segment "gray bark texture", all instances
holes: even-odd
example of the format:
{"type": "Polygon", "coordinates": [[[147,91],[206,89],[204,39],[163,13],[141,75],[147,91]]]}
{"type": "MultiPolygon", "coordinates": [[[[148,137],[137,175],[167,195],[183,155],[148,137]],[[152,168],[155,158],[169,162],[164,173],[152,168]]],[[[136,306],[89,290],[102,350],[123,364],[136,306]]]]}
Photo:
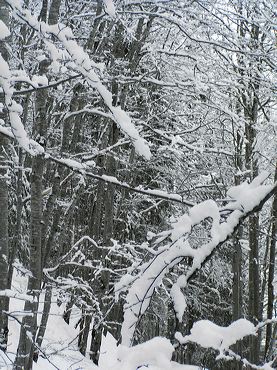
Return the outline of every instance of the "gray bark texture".
{"type": "MultiPolygon", "coordinates": [[[[42,198],[44,166],[44,159],[41,155],[37,155],[32,161],[31,186],[31,219],[30,242],[30,258],[29,267],[31,274],[28,281],[28,292],[33,298],[30,302],[26,301],[24,308],[24,312],[31,312],[32,314],[23,317],[17,354],[14,365],[14,369],[18,370],[23,368],[27,370],[32,370],[34,350],[34,346],[37,328],[37,316],[38,304],[41,286],[42,276],[42,260],[41,239],[42,217],[42,209],[43,205],[42,198]]],[[[36,118],[37,124],[36,131],[36,135],[41,145],[45,146],[47,130],[46,115],[47,91],[42,90],[37,92],[36,97],[36,118]]],[[[48,62],[42,61],[40,65],[40,74],[46,74],[48,62]]]]}
{"type": "MultiPolygon", "coordinates": [[[[7,164],[5,156],[4,148],[6,145],[6,138],[0,134],[0,290],[4,290],[7,288],[8,266],[8,253],[9,249],[8,226],[8,196],[7,173],[7,164]]],[[[8,327],[8,318],[5,313],[8,309],[9,302],[8,297],[0,296],[0,349],[4,351],[6,350],[7,343],[8,327]]]]}
{"type": "Polygon", "coordinates": [[[51,25],[56,24],[58,21],[60,8],[61,4],[61,0],[52,0],[49,11],[48,22],[51,25]]]}
{"type": "MultiPolygon", "coordinates": [[[[276,303],[274,299],[274,278],[275,266],[276,250],[277,228],[277,198],[276,194],[275,194],[272,206],[271,215],[271,232],[269,238],[270,238],[269,243],[270,247],[269,252],[269,266],[268,271],[267,294],[267,319],[273,319],[274,304],[276,303]]],[[[274,333],[273,324],[268,324],[266,330],[265,355],[265,359],[269,361],[273,359],[271,359],[272,354],[270,350],[271,342],[275,340],[274,336],[276,337],[276,331],[274,335],[274,333]]],[[[276,165],[275,176],[275,181],[277,181],[277,167],[276,165]]]]}
{"type": "MultiPolygon", "coordinates": [[[[8,285],[8,269],[9,247],[8,220],[8,164],[5,152],[7,148],[7,139],[0,133],[0,290],[5,290],[8,285]]],[[[8,324],[8,318],[4,311],[8,311],[9,303],[8,297],[0,296],[0,350],[6,351],[7,346],[8,324]]],[[[0,20],[9,26],[9,9],[3,0],[0,0],[0,20]]],[[[8,61],[8,51],[4,42],[5,41],[0,40],[0,53],[5,60],[8,61]]],[[[5,121],[8,119],[4,109],[0,114],[0,118],[5,121]]],[[[4,99],[0,96],[0,103],[4,105],[4,99]]]]}

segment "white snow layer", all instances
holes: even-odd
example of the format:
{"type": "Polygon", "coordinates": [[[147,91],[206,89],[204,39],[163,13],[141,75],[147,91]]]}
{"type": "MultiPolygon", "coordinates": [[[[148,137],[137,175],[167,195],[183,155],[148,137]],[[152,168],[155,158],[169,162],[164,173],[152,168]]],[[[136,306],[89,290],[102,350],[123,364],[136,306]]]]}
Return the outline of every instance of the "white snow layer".
{"type": "MultiPolygon", "coordinates": [[[[44,22],[38,21],[36,17],[32,15],[30,11],[23,9],[19,1],[11,0],[5,0],[12,8],[16,16],[18,16],[21,22],[25,20],[27,23],[45,38],[46,35],[54,35],[62,44],[66,52],[72,61],[71,67],[84,76],[91,87],[96,89],[103,100],[106,106],[111,113],[111,117],[124,134],[130,139],[134,146],[137,153],[146,159],[149,160],[151,156],[150,148],[146,140],[141,137],[137,129],[131,120],[128,114],[119,107],[115,107],[112,102],[112,95],[102,83],[96,70],[102,70],[103,66],[92,61],[89,56],[79,44],[75,40],[72,30],[64,25],[60,24],[53,25],[49,25],[44,22]]],[[[58,58],[56,49],[52,42],[47,39],[47,46],[50,51],[50,55],[57,61],[58,58]],[[51,43],[53,46],[51,49],[50,45],[51,43]]],[[[110,15],[114,15],[114,6],[112,0],[105,0],[105,6],[106,10],[110,15]]]]}
{"type": "MultiPolygon", "coordinates": [[[[187,306],[186,301],[181,289],[186,287],[189,277],[199,268],[205,260],[220,243],[224,241],[231,235],[243,216],[257,206],[273,188],[271,185],[261,185],[269,175],[266,173],[262,173],[249,184],[245,183],[241,186],[231,188],[228,194],[233,200],[226,205],[226,209],[229,213],[228,217],[224,218],[224,222],[220,222],[220,212],[225,209],[219,209],[216,203],[212,200],[205,201],[191,208],[188,215],[183,215],[172,225],[172,229],[170,233],[171,241],[165,246],[159,248],[156,255],[147,263],[141,266],[139,271],[135,270],[135,274],[141,278],[135,280],[129,289],[126,299],[126,303],[124,309],[124,320],[121,331],[123,344],[129,346],[131,345],[137,322],[139,317],[144,314],[149,305],[152,296],[155,290],[161,283],[164,276],[168,270],[178,263],[185,257],[189,257],[193,258],[192,264],[186,275],[181,275],[173,285],[171,290],[171,294],[177,318],[181,322],[185,310],[187,306]],[[212,220],[211,237],[209,242],[195,249],[190,246],[186,236],[194,226],[200,223],[207,218],[212,220]]],[[[117,285],[122,287],[122,282],[117,285]]]]}
{"type": "MultiPolygon", "coordinates": [[[[143,370],[199,370],[197,366],[181,365],[170,360],[174,349],[169,340],[164,338],[158,337],[139,345],[129,348],[118,344],[112,335],[108,333],[106,336],[102,335],[99,363],[97,367],[89,358],[83,356],[78,349],[78,339],[79,329],[74,327],[80,317],[80,311],[75,307],[72,312],[71,317],[72,322],[69,326],[63,319],[63,315],[65,308],[65,304],[57,305],[57,296],[54,290],[52,300],[51,309],[45,335],[42,345],[42,351],[46,354],[47,358],[40,356],[38,362],[33,364],[34,370],[74,370],[135,370],[139,368],[143,370]]],[[[25,294],[27,287],[28,278],[15,271],[13,278],[13,291],[7,290],[0,292],[1,296],[5,295],[10,297],[10,306],[9,310],[20,322],[22,319],[22,314],[24,307],[24,301],[31,298],[25,294]]],[[[12,363],[14,360],[18,343],[20,331],[20,324],[14,319],[9,317],[9,329],[8,348],[7,353],[8,357],[0,356],[0,369],[12,370],[12,363]]],[[[41,293],[38,318],[38,323],[40,322],[44,299],[44,294],[41,293]]]]}
{"type": "Polygon", "coordinates": [[[171,361],[172,353],[173,355],[174,348],[168,339],[161,337],[156,337],[148,341],[130,348],[122,345],[117,346],[116,341],[109,332],[106,336],[102,336],[102,342],[100,352],[99,370],[134,370],[138,369],[157,370],[199,370],[198,366],[181,365],[171,361]]]}
{"type": "Polygon", "coordinates": [[[183,337],[179,333],[175,335],[179,342],[183,344],[188,342],[192,342],[196,343],[200,345],[204,348],[211,348],[221,351],[228,350],[230,346],[234,344],[239,340],[249,335],[255,335],[256,331],[255,326],[249,321],[245,319],[240,319],[230,324],[228,327],[222,327],[215,324],[210,321],[206,320],[201,320],[195,323],[194,324],[191,330],[191,334],[183,337]]]}
{"type": "Polygon", "coordinates": [[[116,13],[115,6],[113,0],[103,0],[104,5],[106,13],[111,17],[114,18],[116,17],[116,13]]]}
{"type": "Polygon", "coordinates": [[[5,61],[0,52],[0,86],[5,94],[5,103],[8,109],[9,117],[10,124],[13,137],[17,140],[20,147],[32,155],[42,154],[45,150],[40,145],[32,140],[30,140],[25,130],[22,122],[20,116],[22,113],[22,106],[16,102],[13,98],[13,93],[14,89],[12,84],[13,80],[20,80],[20,73],[22,72],[22,77],[24,81],[26,78],[25,73],[22,71],[16,71],[16,77],[15,79],[10,70],[7,62],[5,61]]]}
{"type": "Polygon", "coordinates": [[[5,24],[1,19],[0,22],[0,40],[2,40],[9,36],[10,35],[10,31],[9,30],[5,24]]]}

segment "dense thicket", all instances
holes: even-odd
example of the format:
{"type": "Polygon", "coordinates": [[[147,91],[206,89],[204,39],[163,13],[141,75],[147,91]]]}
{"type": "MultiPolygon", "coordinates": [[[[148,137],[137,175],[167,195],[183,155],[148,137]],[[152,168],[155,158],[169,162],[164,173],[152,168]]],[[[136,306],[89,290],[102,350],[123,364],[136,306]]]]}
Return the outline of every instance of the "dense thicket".
{"type": "MultiPolygon", "coordinates": [[[[32,0],[23,2],[23,9],[14,0],[0,0],[0,236],[0,290],[7,293],[0,297],[1,348],[5,353],[8,337],[8,297],[13,295],[12,275],[16,273],[29,276],[26,293],[34,297],[26,301],[14,369],[30,369],[40,355],[53,297],[65,306],[64,319],[70,326],[72,310],[78,308],[80,312],[78,346],[81,353],[98,363],[102,332],[110,332],[120,342],[126,295],[129,288],[157,252],[175,245],[168,232],[193,205],[208,200],[216,201],[222,210],[220,223],[225,222],[232,210],[223,207],[231,200],[227,189],[252,181],[263,170],[268,171],[268,183],[276,182],[276,18],[274,2],[246,0],[148,1],[90,1],[32,0]],[[37,321],[39,295],[45,299],[40,326],[37,321]],[[8,27],[11,35],[4,35],[8,27]]],[[[179,363],[192,363],[214,369],[241,369],[243,357],[257,365],[276,360],[275,338],[276,334],[276,296],[274,292],[277,198],[273,191],[271,199],[263,208],[251,213],[226,241],[211,253],[181,289],[186,298],[186,308],[180,322],[171,290],[181,275],[189,274],[194,265],[194,255],[185,255],[175,264],[168,263],[166,274],[152,292],[146,309],[138,311],[131,344],[141,343],[156,336],[164,336],[176,343],[176,330],[188,335],[196,320],[206,319],[227,327],[232,321],[245,317],[255,324],[269,318],[256,337],[237,342],[232,350],[241,356],[223,364],[215,361],[215,351],[202,349],[196,344],[176,345],[175,358],[179,363]]],[[[214,228],[209,216],[194,226],[183,242],[195,250],[211,240],[214,228]]]]}

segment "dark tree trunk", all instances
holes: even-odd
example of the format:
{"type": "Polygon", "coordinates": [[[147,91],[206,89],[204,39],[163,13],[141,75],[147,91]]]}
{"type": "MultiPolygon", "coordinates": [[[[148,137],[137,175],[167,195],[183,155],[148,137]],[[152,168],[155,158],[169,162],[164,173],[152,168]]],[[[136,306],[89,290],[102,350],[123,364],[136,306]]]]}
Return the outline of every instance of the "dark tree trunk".
{"type": "MultiPolygon", "coordinates": [[[[7,163],[3,149],[6,145],[7,141],[5,137],[0,133],[0,290],[6,290],[8,282],[7,280],[8,274],[8,252],[9,248],[8,229],[8,197],[7,172],[7,163]]],[[[0,296],[0,350],[5,351],[7,346],[8,324],[8,318],[4,311],[8,311],[9,303],[8,297],[0,296]]]]}
{"type": "MultiPolygon", "coordinates": [[[[7,140],[4,135],[0,134],[0,290],[5,290],[8,286],[8,269],[9,247],[8,220],[9,213],[8,208],[8,181],[7,177],[8,171],[8,163],[5,152],[7,148],[7,140]]],[[[8,297],[0,296],[0,350],[6,351],[8,335],[8,318],[4,311],[8,311],[9,305],[9,301],[8,297]]],[[[9,9],[4,0],[0,0],[0,20],[9,27],[9,9]]],[[[8,50],[3,40],[0,40],[0,53],[4,60],[8,61],[8,50]]],[[[8,115],[4,112],[0,114],[0,119],[6,120],[8,115]]],[[[0,97],[0,103],[4,105],[4,98],[0,97]]]]}
{"type": "MultiPolygon", "coordinates": [[[[268,302],[267,303],[267,319],[272,319],[273,317],[274,303],[275,305],[274,298],[274,275],[275,267],[276,249],[277,227],[277,196],[275,195],[274,197],[271,214],[271,231],[269,243],[270,243],[269,258],[268,278],[267,289],[268,302]]],[[[270,353],[269,348],[273,337],[272,332],[272,324],[268,324],[266,330],[265,354],[266,361],[270,361],[270,353]]],[[[277,167],[276,165],[275,176],[275,181],[277,181],[277,167]]]]}
{"type": "MultiPolygon", "coordinates": [[[[36,340],[37,347],[41,348],[42,343],[45,333],[49,316],[50,311],[51,307],[52,289],[49,285],[46,289],[45,294],[45,298],[42,316],[41,321],[36,340]]],[[[34,361],[37,361],[38,357],[38,353],[39,352],[35,351],[34,356],[34,361]]]]}
{"type": "Polygon", "coordinates": [[[49,11],[48,22],[51,25],[56,24],[58,21],[59,17],[59,13],[61,4],[61,0],[52,0],[49,11]]]}
{"type": "MultiPolygon", "coordinates": [[[[14,369],[18,370],[24,368],[24,370],[28,370],[32,369],[33,362],[34,348],[37,326],[37,313],[42,277],[42,262],[41,239],[42,213],[43,204],[42,193],[43,189],[44,159],[42,155],[38,155],[32,159],[31,190],[31,220],[30,243],[30,269],[31,275],[28,281],[28,294],[32,297],[31,301],[26,301],[24,308],[24,312],[32,313],[32,315],[29,314],[23,317],[18,348],[14,366],[14,369]]],[[[47,123],[46,118],[47,90],[39,90],[36,95],[36,121],[37,125],[35,130],[36,136],[41,145],[46,146],[47,123]]],[[[40,69],[39,71],[41,75],[45,74],[47,70],[48,62],[43,60],[40,64],[40,69]]]]}

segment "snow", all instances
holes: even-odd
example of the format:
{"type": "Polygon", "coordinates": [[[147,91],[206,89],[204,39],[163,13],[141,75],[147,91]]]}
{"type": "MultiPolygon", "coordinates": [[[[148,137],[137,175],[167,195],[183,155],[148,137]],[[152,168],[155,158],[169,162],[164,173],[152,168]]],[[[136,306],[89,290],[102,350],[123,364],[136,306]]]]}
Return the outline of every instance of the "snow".
{"type": "Polygon", "coordinates": [[[5,296],[11,298],[17,299],[25,301],[33,301],[33,297],[29,295],[17,292],[11,289],[6,289],[4,290],[0,290],[0,296],[5,296]]]}
{"type": "MultiPolygon", "coordinates": [[[[42,154],[45,150],[39,144],[34,142],[29,139],[22,122],[20,116],[23,110],[21,105],[16,102],[12,99],[14,89],[12,85],[13,81],[13,76],[6,61],[5,61],[0,53],[0,86],[3,90],[5,94],[5,103],[8,109],[9,115],[9,119],[12,133],[14,137],[18,142],[21,148],[32,155],[42,154]]],[[[19,80],[18,71],[15,71],[16,78],[15,81],[19,80]]],[[[25,75],[23,71],[22,76],[25,81],[25,75]]]]}
{"type": "Polygon", "coordinates": [[[63,164],[69,167],[70,167],[75,170],[84,170],[86,169],[86,165],[82,163],[72,159],[68,158],[61,158],[63,159],[59,159],[59,163],[63,164]]]}
{"type": "Polygon", "coordinates": [[[100,351],[99,370],[135,370],[139,369],[156,370],[200,370],[197,366],[184,365],[178,364],[171,360],[174,348],[170,341],[168,339],[161,337],[156,337],[148,341],[130,348],[122,345],[117,346],[116,341],[109,332],[106,336],[102,336],[103,341],[102,342],[100,351]]]}
{"type": "MultiPolygon", "coordinates": [[[[42,346],[42,351],[46,354],[47,358],[40,356],[38,362],[33,365],[33,370],[53,370],[57,368],[61,370],[135,370],[139,368],[150,370],[199,370],[197,366],[181,365],[171,360],[174,347],[168,339],[160,337],[156,337],[148,341],[130,348],[122,345],[117,345],[117,342],[111,334],[102,335],[99,362],[98,367],[88,358],[84,357],[78,350],[77,344],[78,340],[79,329],[73,326],[78,322],[80,316],[80,312],[75,306],[71,315],[72,322],[69,326],[63,319],[63,315],[65,308],[65,304],[57,305],[57,293],[54,288],[50,314],[42,346]]],[[[15,272],[13,278],[13,294],[10,295],[10,312],[21,322],[24,303],[25,299],[31,298],[25,294],[27,283],[27,277],[15,272]],[[15,296],[14,292],[22,299],[18,300],[15,296]]],[[[15,356],[20,330],[20,325],[15,319],[9,318],[9,329],[8,350],[7,354],[9,358],[0,357],[0,369],[12,370],[12,362],[15,356]]],[[[41,294],[39,307],[38,322],[40,321],[44,298],[44,294],[41,294]]]]}
{"type": "Polygon", "coordinates": [[[6,25],[5,24],[1,19],[0,22],[0,40],[4,40],[6,37],[10,36],[10,32],[6,25]]]}
{"type": "Polygon", "coordinates": [[[219,211],[216,203],[212,200],[208,200],[196,205],[192,208],[190,209],[190,213],[189,213],[192,224],[193,225],[199,224],[202,221],[207,218],[212,218],[215,222],[219,222],[219,211]]]}
{"type": "Polygon", "coordinates": [[[128,370],[133,368],[135,369],[142,365],[149,366],[156,366],[160,369],[170,369],[171,367],[170,361],[174,350],[173,346],[168,339],[160,337],[156,337],[146,342],[130,348],[123,346],[119,346],[118,355],[121,362],[121,370],[128,370]]]}
{"type": "Polygon", "coordinates": [[[38,86],[40,85],[41,86],[47,86],[48,84],[48,80],[46,76],[42,76],[34,75],[32,78],[32,82],[38,86]]]}
{"type": "Polygon", "coordinates": [[[270,190],[271,186],[269,185],[260,185],[268,178],[269,174],[265,171],[258,176],[250,183],[246,181],[241,184],[237,186],[232,187],[228,190],[227,194],[230,198],[236,200],[231,205],[232,209],[242,208],[246,212],[250,211],[256,205],[263,199],[270,190]]]}
{"type": "Polygon", "coordinates": [[[171,232],[171,240],[174,241],[178,239],[183,235],[190,232],[191,230],[191,221],[190,217],[186,214],[184,214],[174,223],[172,224],[173,228],[171,232]]]}
{"type": "Polygon", "coordinates": [[[117,184],[121,184],[117,178],[113,176],[103,175],[100,177],[105,181],[111,183],[117,184]]]}
{"type": "MultiPolygon", "coordinates": [[[[55,370],[54,364],[59,370],[75,370],[77,369],[90,370],[99,369],[91,361],[83,356],[78,350],[77,343],[79,330],[74,328],[74,325],[69,326],[63,319],[65,305],[57,306],[57,296],[54,295],[52,302],[49,319],[42,347],[43,352],[49,357],[49,361],[43,357],[39,357],[38,363],[34,363],[33,370],[55,370]]],[[[15,271],[13,278],[12,294],[8,294],[11,298],[9,311],[21,322],[24,304],[24,300],[31,298],[25,294],[27,285],[27,277],[15,271]]],[[[13,360],[16,352],[20,331],[20,325],[16,320],[9,318],[8,356],[13,360]]],[[[44,294],[41,294],[40,300],[38,320],[40,321],[44,298],[44,294]]],[[[0,357],[0,369],[12,369],[12,365],[6,365],[3,363],[5,359],[0,357]]],[[[79,320],[77,315],[75,321],[79,320]]]]}
{"type": "Polygon", "coordinates": [[[115,6],[113,0],[103,0],[104,5],[106,13],[112,18],[115,18],[116,17],[116,13],[115,6]]]}
{"type": "MultiPolygon", "coordinates": [[[[152,194],[158,196],[165,197],[169,196],[167,195],[169,194],[164,191],[156,189],[144,189],[146,190],[148,194],[152,194]]],[[[182,197],[178,194],[170,194],[171,199],[176,199],[178,201],[182,201],[182,197]]]]}
{"type": "Polygon", "coordinates": [[[170,291],[170,294],[174,303],[174,309],[176,313],[176,316],[180,323],[181,321],[182,323],[182,318],[186,308],[187,308],[187,305],[185,297],[182,292],[180,287],[177,282],[177,284],[173,284],[173,285],[170,291]]]}
{"type": "Polygon", "coordinates": [[[112,368],[117,361],[117,342],[113,336],[109,333],[105,334],[107,335],[102,335],[100,351],[100,355],[99,362],[98,364],[100,368],[104,368],[106,366],[107,369],[112,368]]]}
{"type": "Polygon", "coordinates": [[[1,119],[0,120],[0,132],[7,136],[12,137],[10,138],[14,138],[14,136],[12,132],[10,127],[6,127],[4,126],[5,122],[1,119]]]}
{"type": "Polygon", "coordinates": [[[176,338],[179,342],[183,344],[188,342],[192,342],[196,343],[200,345],[204,348],[212,348],[218,350],[222,353],[239,340],[249,335],[256,335],[255,325],[249,321],[245,319],[240,319],[233,322],[227,327],[222,327],[217,325],[210,321],[206,320],[201,320],[193,324],[193,326],[191,330],[191,334],[183,337],[178,333],[176,334],[176,338]]]}
{"type": "Polygon", "coordinates": [[[235,201],[226,205],[226,209],[230,208],[234,210],[224,222],[220,223],[220,210],[217,205],[213,200],[208,200],[196,205],[190,209],[189,214],[181,216],[172,226],[170,243],[160,248],[155,256],[147,263],[143,264],[140,268],[139,273],[136,268],[134,271],[141,277],[135,280],[129,290],[126,299],[124,318],[121,331],[122,339],[122,343],[127,346],[131,345],[137,322],[139,317],[144,314],[149,305],[152,296],[156,288],[160,285],[165,274],[168,270],[177,264],[185,257],[190,257],[194,259],[188,272],[184,275],[179,276],[176,282],[172,285],[171,294],[177,318],[181,322],[185,310],[187,306],[185,298],[182,293],[181,289],[186,287],[188,280],[220,243],[224,241],[231,235],[245,213],[255,208],[266,195],[272,190],[273,186],[265,185],[260,185],[264,182],[268,175],[263,173],[252,181],[250,184],[244,183],[243,191],[232,188],[230,193],[235,201]],[[211,234],[211,238],[209,242],[195,249],[191,247],[186,239],[186,235],[192,227],[200,223],[207,218],[212,220],[211,234]]]}
{"type": "MultiPolygon", "coordinates": [[[[188,214],[184,214],[172,224],[172,228],[156,240],[165,242],[162,246],[155,249],[151,260],[140,265],[134,265],[132,270],[121,279],[116,286],[120,290],[131,284],[126,299],[124,318],[121,332],[123,345],[117,346],[116,340],[109,334],[103,337],[98,368],[78,352],[77,339],[79,330],[66,324],[63,320],[64,305],[59,306],[55,294],[53,300],[50,317],[42,348],[50,360],[40,358],[34,369],[53,369],[53,364],[60,369],[69,369],[74,368],[108,370],[133,370],[139,368],[145,368],[154,370],[191,369],[195,367],[179,365],[171,361],[174,348],[169,340],[159,337],[154,338],[146,342],[130,348],[138,320],[146,311],[155,290],[161,283],[167,272],[186,257],[191,257],[193,261],[186,275],[180,276],[173,285],[170,292],[178,320],[181,321],[187,306],[182,290],[187,284],[188,280],[220,243],[225,241],[234,231],[243,216],[254,209],[273,187],[263,184],[269,174],[263,173],[250,183],[246,182],[230,189],[227,194],[231,201],[221,209],[211,199],[193,206],[188,214]],[[194,226],[207,219],[211,220],[211,235],[208,243],[192,248],[186,238],[194,226]],[[222,211],[226,216],[221,218],[222,211]]],[[[116,123],[126,137],[131,140],[137,153],[149,160],[151,156],[149,145],[136,128],[128,114],[120,108],[112,104],[112,93],[101,83],[102,66],[92,61],[82,47],[76,43],[71,29],[61,24],[50,26],[43,22],[39,22],[26,10],[22,8],[19,1],[6,0],[11,6],[16,14],[38,31],[43,38],[49,38],[44,42],[53,61],[54,70],[59,69],[59,60],[65,56],[71,58],[70,67],[84,76],[91,87],[97,90],[104,102],[109,113],[104,113],[116,123]],[[59,51],[51,40],[54,34],[65,50],[59,51]]],[[[219,357],[241,338],[250,335],[256,335],[256,329],[252,323],[243,318],[226,327],[221,327],[207,320],[202,320],[194,324],[190,334],[182,338],[181,333],[176,336],[181,343],[194,342],[205,348],[212,348],[219,351],[219,357]]],[[[0,85],[5,95],[5,103],[9,110],[10,128],[4,127],[5,123],[1,121],[0,131],[15,138],[23,149],[33,155],[44,153],[43,147],[29,139],[21,121],[22,107],[13,98],[15,81],[29,81],[22,71],[12,71],[0,54],[0,85]]],[[[31,298],[26,295],[26,279],[15,277],[13,290],[0,291],[0,295],[5,295],[11,298],[11,312],[21,320],[24,301],[31,298]]],[[[10,319],[10,333],[8,350],[12,359],[17,347],[20,326],[16,320],[10,319]]],[[[177,194],[170,195],[160,190],[140,190],[145,194],[154,195],[174,200],[182,201],[182,197],[177,194]]],[[[182,137],[175,137],[172,141],[172,146],[176,143],[182,144],[191,150],[217,152],[215,149],[204,148],[203,144],[195,147],[182,141],[182,137]]],[[[76,170],[84,170],[87,166],[71,159],[61,159],[59,162],[76,170]]],[[[110,0],[103,0],[106,13],[112,18],[116,17],[114,2],[110,0]]],[[[45,76],[33,76],[32,83],[36,86],[49,84],[45,76]]],[[[9,35],[9,29],[0,21],[0,38],[3,39],[9,35]]],[[[112,183],[124,185],[114,177],[103,175],[102,180],[112,183]]],[[[150,80],[157,83],[164,84],[159,80],[150,80]]],[[[43,293],[40,298],[43,302],[43,293]]],[[[200,81],[198,86],[202,87],[200,81]]]]}
{"type": "Polygon", "coordinates": [[[139,274],[140,278],[135,280],[126,297],[126,303],[124,307],[124,319],[121,332],[122,338],[122,343],[127,346],[131,344],[133,335],[135,331],[138,316],[143,314],[146,310],[150,302],[153,293],[156,287],[160,285],[164,276],[169,269],[182,260],[184,255],[193,257],[196,251],[190,247],[190,245],[182,240],[178,240],[169,247],[162,250],[148,263],[142,265],[139,274]]]}
{"type": "MultiPolygon", "coordinates": [[[[266,195],[273,187],[260,184],[265,180],[266,176],[259,176],[249,184],[245,183],[241,192],[233,188],[230,193],[239,209],[234,210],[228,217],[225,222],[219,223],[219,209],[214,201],[206,201],[194,206],[186,217],[182,216],[173,226],[173,240],[157,249],[151,260],[141,265],[134,264],[135,275],[132,274],[132,270],[118,283],[118,287],[131,283],[126,299],[124,319],[122,326],[122,345],[116,347],[116,342],[110,335],[106,336],[102,343],[99,367],[94,366],[91,361],[80,354],[77,347],[78,329],[66,324],[63,320],[64,305],[58,306],[55,294],[51,307],[51,312],[42,348],[47,355],[49,360],[40,358],[36,368],[53,369],[51,362],[60,369],[74,369],[73,363],[78,363],[79,369],[118,370],[132,370],[139,367],[155,370],[186,369],[183,365],[174,364],[171,360],[173,348],[169,340],[157,337],[136,346],[130,348],[138,319],[147,309],[154,291],[161,283],[163,278],[168,270],[177,264],[186,256],[193,258],[193,263],[186,275],[180,276],[172,287],[171,293],[177,317],[181,321],[186,305],[186,301],[180,289],[186,286],[189,277],[201,264],[220,242],[225,240],[244,214],[240,209],[242,201],[246,210],[257,205],[260,201],[261,197],[266,195]],[[207,218],[212,219],[211,239],[208,243],[196,248],[192,248],[186,239],[186,234],[193,226],[207,218]],[[249,203],[245,193],[243,199],[238,200],[245,192],[256,193],[256,200],[249,203]]],[[[183,338],[180,333],[175,336],[181,343],[194,342],[205,348],[213,348],[219,351],[218,358],[228,358],[229,347],[245,336],[256,335],[258,328],[246,319],[241,319],[226,327],[221,327],[207,320],[202,320],[194,323],[191,333],[183,338]]],[[[30,298],[25,295],[26,289],[26,278],[14,276],[12,291],[5,291],[0,293],[11,297],[10,311],[21,320],[24,301],[30,298]]],[[[19,325],[17,321],[10,319],[10,335],[8,345],[9,355],[12,359],[15,353],[19,336],[19,325]]],[[[70,161],[69,166],[79,166],[80,162],[76,164],[70,161]]],[[[225,207],[233,205],[233,201],[225,207]]],[[[39,299],[43,301],[43,293],[39,299]]],[[[42,312],[41,304],[38,312],[42,312]]],[[[267,368],[270,369],[270,365],[266,364],[267,368]]],[[[266,369],[265,365],[259,368],[266,369]]],[[[80,243],[81,239],[75,244],[80,243]]]]}
{"type": "MultiPolygon", "coordinates": [[[[137,153],[146,159],[149,160],[151,156],[150,148],[147,142],[140,136],[138,131],[128,115],[119,107],[112,106],[112,94],[108,90],[101,82],[99,75],[96,73],[96,69],[102,70],[102,65],[97,64],[92,61],[84,50],[75,40],[71,29],[65,26],[60,25],[48,25],[43,22],[39,22],[28,10],[24,10],[18,3],[10,0],[6,0],[20,17],[21,21],[24,20],[45,37],[46,34],[55,35],[63,45],[66,51],[72,60],[72,67],[84,76],[91,87],[96,89],[102,98],[107,107],[111,113],[114,121],[126,136],[129,137],[134,146],[137,153]]],[[[106,0],[105,3],[106,10],[112,17],[114,14],[114,6],[112,0],[106,0]]],[[[55,49],[55,45],[51,48],[49,38],[47,46],[50,51],[50,55],[54,57],[54,61],[57,61],[58,53],[55,49]]]]}

